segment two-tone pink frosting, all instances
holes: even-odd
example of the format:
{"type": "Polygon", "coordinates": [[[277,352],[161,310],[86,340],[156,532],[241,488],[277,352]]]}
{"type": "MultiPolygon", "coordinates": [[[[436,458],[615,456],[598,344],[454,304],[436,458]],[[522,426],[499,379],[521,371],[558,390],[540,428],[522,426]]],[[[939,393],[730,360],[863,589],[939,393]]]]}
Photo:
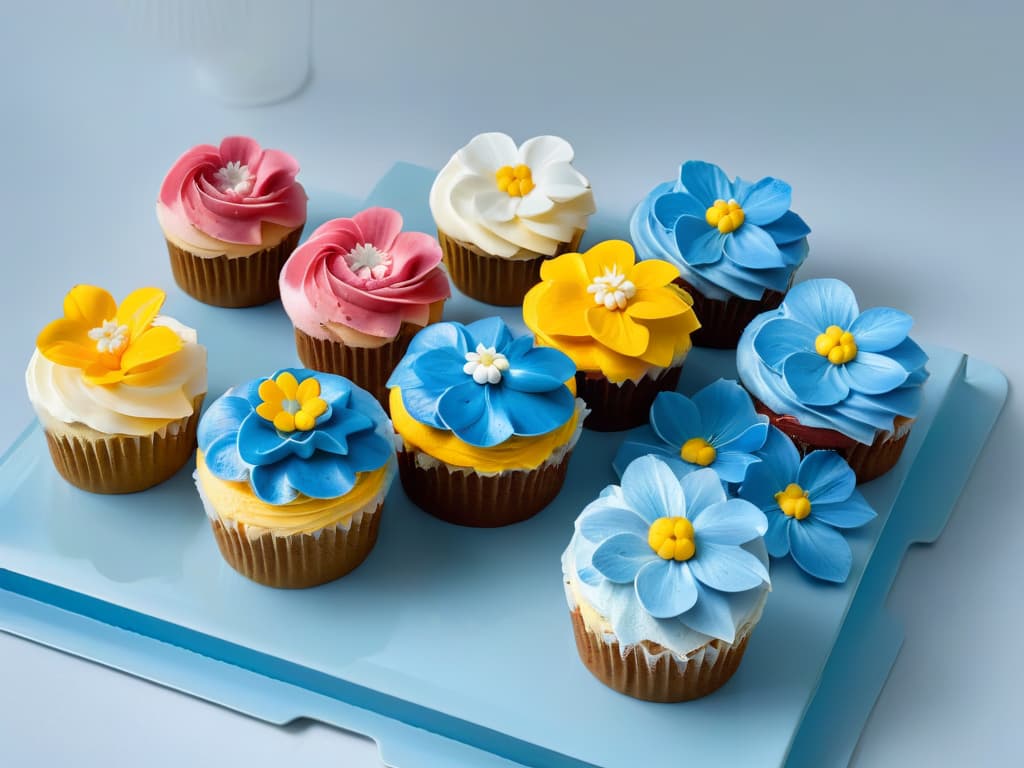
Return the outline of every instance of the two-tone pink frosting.
{"type": "Polygon", "coordinates": [[[392,338],[397,336],[403,322],[423,326],[428,323],[431,305],[451,296],[447,274],[439,267],[443,254],[436,240],[424,233],[402,231],[403,219],[396,210],[376,207],[362,211],[349,219],[334,219],[320,226],[290,257],[281,273],[280,284],[282,303],[295,327],[316,338],[331,338],[326,328],[331,325],[352,328],[368,336],[392,338]]]}
{"type": "Polygon", "coordinates": [[[226,138],[217,146],[201,144],[185,152],[174,164],[164,179],[159,195],[158,216],[166,234],[187,244],[208,245],[208,239],[231,244],[258,245],[264,242],[264,223],[294,230],[306,221],[307,198],[304,189],[295,179],[300,167],[292,156],[280,150],[264,149],[252,138],[235,136],[226,138]]]}

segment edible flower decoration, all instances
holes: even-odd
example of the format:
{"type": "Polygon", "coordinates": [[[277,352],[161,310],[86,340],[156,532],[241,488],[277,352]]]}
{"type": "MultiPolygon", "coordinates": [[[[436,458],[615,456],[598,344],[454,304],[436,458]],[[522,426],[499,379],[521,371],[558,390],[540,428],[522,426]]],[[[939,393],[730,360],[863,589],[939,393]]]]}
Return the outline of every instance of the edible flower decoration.
{"type": "Polygon", "coordinates": [[[216,400],[204,415],[198,427],[198,442],[210,471],[223,481],[248,482],[257,498],[271,505],[288,504],[301,496],[328,499],[344,496],[355,486],[359,473],[378,470],[393,457],[393,447],[385,435],[391,432],[386,415],[373,398],[343,377],[301,369],[283,369],[266,378],[251,381],[216,400]]]}
{"type": "Polygon", "coordinates": [[[450,295],[449,279],[440,267],[442,252],[436,240],[425,233],[402,231],[403,217],[394,209],[375,207],[360,212],[351,218],[333,219],[320,226],[287,260],[281,276],[282,303],[295,325],[308,333],[319,335],[322,323],[339,323],[370,335],[391,338],[397,336],[403,322],[423,326],[428,323],[431,304],[447,299],[450,295]]]}
{"type": "Polygon", "coordinates": [[[107,290],[91,285],[76,285],[66,296],[63,303],[64,317],[49,323],[37,337],[37,347],[43,356],[56,364],[80,369],[87,383],[98,385],[124,384],[131,386],[147,386],[159,380],[159,371],[183,345],[181,338],[170,328],[153,324],[165,299],[164,291],[154,288],[142,288],[132,292],[118,305],[107,290]]]}
{"type": "Polygon", "coordinates": [[[735,633],[728,594],[754,589],[770,582],[766,565],[742,545],[760,539],[768,527],[764,514],[752,504],[741,499],[727,498],[720,478],[712,469],[703,468],[678,479],[669,466],[656,456],[644,456],[631,463],[623,472],[621,486],[607,486],[599,497],[585,508],[577,523],[579,534],[596,545],[588,563],[577,563],[577,570],[582,581],[596,586],[603,578],[617,584],[632,584],[641,608],[654,618],[679,621],[697,631],[732,643],[735,633]]]}
{"type": "Polygon", "coordinates": [[[585,253],[568,253],[544,262],[541,268],[541,281],[524,298],[524,321],[543,343],[561,350],[572,358],[580,370],[600,370],[612,381],[637,380],[652,368],[669,368],[690,349],[689,334],[700,327],[687,294],[672,283],[679,275],[678,269],[667,262],[652,260],[637,262],[631,244],[620,240],[608,240],[594,246],[585,253]]]}
{"type": "Polygon", "coordinates": [[[798,215],[790,210],[792,189],[789,184],[771,176],[752,183],[738,177],[731,181],[716,164],[689,160],[681,165],[678,183],[654,199],[651,210],[657,223],[671,234],[684,264],[702,277],[744,298],[759,299],[766,288],[784,292],[793,269],[803,261],[807,253],[806,237],[811,230],[798,215]]]}
{"type": "Polygon", "coordinates": [[[860,312],[853,291],[844,283],[834,278],[805,281],[791,289],[777,314],[764,322],[753,337],[753,349],[765,366],[778,375],[801,402],[810,406],[831,406],[849,399],[851,404],[859,398],[883,395],[900,387],[923,366],[924,352],[907,336],[913,321],[908,314],[892,308],[875,308],[860,312]]]}
{"type": "Polygon", "coordinates": [[[454,322],[441,322],[426,327],[414,337],[406,354],[386,384],[390,388],[399,387],[403,406],[416,421],[439,429],[448,430],[465,443],[479,447],[493,447],[514,436],[537,436],[551,432],[566,423],[575,414],[575,396],[565,383],[575,375],[574,362],[557,350],[533,347],[533,336],[526,335],[514,338],[501,318],[492,317],[466,325],[454,322]]]}
{"type": "Polygon", "coordinates": [[[764,444],[768,430],[768,418],[757,413],[749,396],[736,381],[719,379],[700,390],[690,398],[676,392],[660,392],[650,410],[650,425],[642,427],[634,438],[623,443],[612,464],[621,478],[626,467],[636,458],[648,454],[662,458],[679,477],[706,467],[712,468],[726,483],[741,483],[750,465],[758,461],[756,453],[764,444]]]}
{"type": "Polygon", "coordinates": [[[760,508],[769,520],[765,540],[769,554],[776,559],[791,555],[798,567],[815,578],[840,584],[847,579],[852,565],[851,548],[839,530],[861,527],[877,516],[857,489],[855,473],[838,453],[831,451],[812,451],[801,460],[796,447],[781,431],[771,427],[766,444],[760,453],[761,461],[751,467],[739,491],[739,496],[760,508]]]}

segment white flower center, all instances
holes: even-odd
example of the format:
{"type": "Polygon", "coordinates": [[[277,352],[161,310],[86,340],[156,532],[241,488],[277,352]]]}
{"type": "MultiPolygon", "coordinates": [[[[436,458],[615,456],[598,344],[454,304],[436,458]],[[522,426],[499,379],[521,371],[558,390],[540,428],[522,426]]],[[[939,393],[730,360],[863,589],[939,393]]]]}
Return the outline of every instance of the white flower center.
{"type": "Polygon", "coordinates": [[[390,271],[392,263],[392,258],[390,254],[380,250],[370,244],[358,244],[349,253],[345,254],[345,260],[352,272],[358,277],[365,279],[372,278],[379,279],[385,277],[390,271]]]}
{"type": "Polygon", "coordinates": [[[463,368],[464,373],[472,376],[474,381],[479,384],[498,384],[502,378],[502,372],[509,370],[509,363],[505,355],[497,352],[494,347],[485,348],[482,343],[477,345],[476,351],[465,353],[466,362],[463,368]]]}
{"type": "Polygon", "coordinates": [[[247,165],[242,165],[240,161],[230,161],[216,172],[215,176],[220,185],[221,191],[227,193],[233,193],[240,196],[249,194],[253,187],[254,179],[249,170],[247,165]]]}
{"type": "Polygon", "coordinates": [[[127,325],[119,324],[115,320],[105,320],[102,325],[88,331],[88,336],[97,342],[97,350],[102,354],[115,354],[121,351],[128,341],[129,329],[127,325]]]}
{"type": "Polygon", "coordinates": [[[628,300],[634,297],[636,293],[636,287],[632,282],[626,279],[625,274],[618,271],[617,265],[612,265],[611,269],[605,266],[603,275],[594,278],[592,282],[587,288],[588,293],[594,294],[595,304],[603,305],[610,310],[623,309],[627,306],[628,300]]]}

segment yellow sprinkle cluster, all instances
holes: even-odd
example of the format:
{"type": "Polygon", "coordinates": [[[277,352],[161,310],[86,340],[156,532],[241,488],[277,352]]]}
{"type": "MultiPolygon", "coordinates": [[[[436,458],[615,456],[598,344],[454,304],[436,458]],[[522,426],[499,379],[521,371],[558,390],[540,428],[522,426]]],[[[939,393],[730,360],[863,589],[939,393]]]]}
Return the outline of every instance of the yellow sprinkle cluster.
{"type": "Polygon", "coordinates": [[[738,203],[733,198],[728,201],[717,199],[712,206],[707,209],[705,217],[708,224],[713,227],[717,227],[720,233],[725,234],[732,232],[740,227],[745,222],[745,213],[738,203]]]}
{"type": "Polygon", "coordinates": [[[811,511],[811,505],[807,493],[797,483],[790,483],[784,490],[775,494],[775,499],[783,513],[798,520],[802,520],[809,516],[811,511]]]}
{"type": "Polygon", "coordinates": [[[315,377],[306,378],[300,385],[290,372],[282,372],[276,380],[268,379],[259,384],[258,393],[262,401],[256,408],[257,414],[269,421],[281,432],[304,431],[312,430],[318,417],[326,412],[327,404],[320,396],[320,383],[315,377]]]}
{"type": "Polygon", "coordinates": [[[715,461],[717,454],[716,449],[712,446],[702,437],[695,437],[688,440],[682,447],[680,453],[682,459],[687,462],[693,464],[706,467],[711,465],[715,461]]]}
{"type": "Polygon", "coordinates": [[[685,561],[693,557],[695,553],[694,530],[689,520],[683,517],[663,517],[654,521],[649,528],[648,541],[651,548],[662,558],[668,560],[685,561]]]}
{"type": "Polygon", "coordinates": [[[854,337],[849,331],[844,331],[838,326],[832,325],[827,328],[825,332],[817,336],[815,342],[815,348],[818,354],[828,358],[831,363],[837,365],[847,363],[856,358],[858,350],[854,337]]]}
{"type": "Polygon", "coordinates": [[[498,188],[509,195],[515,197],[525,196],[534,189],[535,185],[532,179],[531,169],[526,164],[519,164],[514,167],[506,165],[498,169],[495,175],[498,188]]]}

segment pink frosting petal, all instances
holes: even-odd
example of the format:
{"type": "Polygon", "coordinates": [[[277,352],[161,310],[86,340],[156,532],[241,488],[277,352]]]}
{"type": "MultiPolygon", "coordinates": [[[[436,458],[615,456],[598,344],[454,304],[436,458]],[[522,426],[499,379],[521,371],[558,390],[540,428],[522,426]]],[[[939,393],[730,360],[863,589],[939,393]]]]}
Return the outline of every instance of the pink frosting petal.
{"type": "Polygon", "coordinates": [[[440,247],[435,239],[423,233],[409,232],[403,232],[396,238],[391,250],[393,262],[390,284],[404,282],[427,273],[441,262],[442,254],[440,247]]]}
{"type": "Polygon", "coordinates": [[[160,202],[169,208],[180,204],[182,188],[187,184],[190,177],[200,169],[207,167],[213,168],[218,167],[219,155],[217,148],[211,145],[199,145],[188,150],[180,156],[166,176],[161,186],[159,197],[160,202]]]}
{"type": "Polygon", "coordinates": [[[249,166],[250,172],[255,173],[258,168],[262,154],[263,154],[259,144],[252,138],[240,136],[233,136],[222,139],[219,150],[220,167],[230,162],[237,162],[249,166]]]}
{"type": "Polygon", "coordinates": [[[287,188],[292,185],[299,170],[299,166],[296,160],[288,154],[278,150],[267,150],[264,154],[258,170],[257,179],[252,191],[252,196],[257,197],[275,193],[287,188]]]}
{"type": "Polygon", "coordinates": [[[391,251],[393,243],[401,230],[403,221],[401,214],[391,208],[373,207],[357,213],[353,218],[360,228],[365,238],[363,242],[372,245],[381,251],[391,251]]]}

